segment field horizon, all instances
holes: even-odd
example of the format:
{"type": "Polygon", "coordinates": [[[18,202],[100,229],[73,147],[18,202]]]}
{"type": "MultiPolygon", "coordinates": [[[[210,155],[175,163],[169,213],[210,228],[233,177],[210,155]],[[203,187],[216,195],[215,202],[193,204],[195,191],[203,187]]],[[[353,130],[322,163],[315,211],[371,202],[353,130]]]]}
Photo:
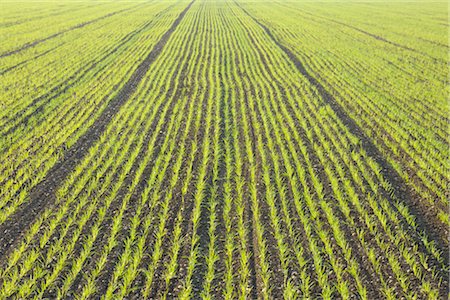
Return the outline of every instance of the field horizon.
{"type": "Polygon", "coordinates": [[[449,295],[449,210],[450,184],[449,19],[447,2],[413,1],[193,1],[31,1],[1,2],[0,7],[0,272],[0,299],[447,299],[449,295]]]}

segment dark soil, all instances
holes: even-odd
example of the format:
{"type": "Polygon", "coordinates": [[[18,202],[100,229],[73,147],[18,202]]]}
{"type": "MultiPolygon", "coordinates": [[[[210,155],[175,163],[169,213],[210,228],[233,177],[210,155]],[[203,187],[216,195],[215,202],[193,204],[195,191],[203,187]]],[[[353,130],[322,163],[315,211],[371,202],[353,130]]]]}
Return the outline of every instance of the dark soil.
{"type": "Polygon", "coordinates": [[[408,206],[411,214],[415,216],[417,222],[422,229],[427,233],[430,238],[436,242],[438,247],[444,254],[446,261],[448,261],[448,251],[447,247],[448,243],[439,225],[435,222],[434,217],[430,218],[429,210],[421,201],[419,196],[414,193],[408,186],[402,177],[384,157],[380,151],[371,140],[352,118],[348,115],[346,111],[315,77],[308,71],[296,55],[287,47],[281,43],[277,39],[268,28],[237,3],[240,8],[260,26],[279,48],[283,50],[297,69],[315,88],[320,96],[334,111],[351,133],[359,138],[362,147],[366,152],[381,168],[382,175],[392,184],[394,196],[408,206]]]}
{"type": "Polygon", "coordinates": [[[30,192],[29,197],[29,201],[20,206],[14,215],[4,222],[0,227],[0,231],[2,234],[0,238],[0,257],[4,257],[13,244],[20,239],[26,230],[34,220],[45,208],[53,205],[55,200],[55,194],[56,190],[76,166],[80,162],[103,133],[113,118],[123,105],[132,95],[150,66],[162,51],[169,38],[193,3],[192,1],[180,14],[168,30],[155,45],[151,51],[134,72],[129,79],[108,105],[97,120],[87,131],[65,154],[63,159],[58,162],[52,167],[43,180],[34,187],[30,192]]]}
{"type": "Polygon", "coordinates": [[[142,4],[137,5],[131,8],[124,9],[114,12],[108,14],[79,24],[51,35],[45,38],[34,41],[30,43],[25,44],[19,48],[11,51],[0,54],[0,58],[6,57],[11,55],[16,54],[27,49],[35,46],[41,43],[59,36],[71,31],[78,29],[107,18],[120,13],[131,10],[142,5],[142,4]]]}
{"type": "MultiPolygon", "coordinates": [[[[30,104],[15,115],[15,120],[23,118],[7,131],[4,135],[9,135],[19,128],[27,126],[30,120],[40,116],[40,114],[45,108],[45,106],[60,95],[67,92],[70,88],[74,86],[84,77],[95,68],[102,63],[128,45],[132,39],[151,27],[155,21],[153,19],[145,23],[141,28],[140,28],[131,32],[124,36],[116,46],[109,50],[102,56],[99,59],[92,61],[78,69],[74,71],[72,75],[61,82],[46,93],[32,100],[30,104]],[[30,107],[37,107],[30,111],[30,107]]],[[[170,10],[175,5],[172,5],[155,15],[157,16],[163,14],[170,10]]],[[[106,66],[98,68],[95,72],[94,77],[103,72],[106,66]]],[[[36,58],[45,54],[47,51],[35,57],[36,58]]],[[[35,123],[33,126],[37,126],[35,123]]]]}
{"type": "MultiPolygon", "coordinates": [[[[337,24],[341,25],[359,32],[363,34],[371,37],[375,39],[399,48],[406,50],[425,56],[434,61],[438,61],[443,63],[447,63],[440,59],[433,57],[426,53],[422,51],[394,42],[383,37],[366,31],[355,26],[336,20],[338,19],[333,19],[323,16],[319,16],[303,10],[300,11],[315,18],[319,18],[337,24]]],[[[447,45],[443,45],[437,42],[428,40],[422,39],[429,43],[436,44],[440,46],[448,47],[447,45]]],[[[292,8],[292,6],[288,6],[284,5],[286,7],[292,8]]]]}
{"type": "Polygon", "coordinates": [[[31,61],[34,61],[39,58],[53,51],[64,44],[66,43],[64,42],[55,47],[53,47],[31,58],[25,60],[2,71],[0,71],[0,76],[5,74],[27,63],[31,61]]]}

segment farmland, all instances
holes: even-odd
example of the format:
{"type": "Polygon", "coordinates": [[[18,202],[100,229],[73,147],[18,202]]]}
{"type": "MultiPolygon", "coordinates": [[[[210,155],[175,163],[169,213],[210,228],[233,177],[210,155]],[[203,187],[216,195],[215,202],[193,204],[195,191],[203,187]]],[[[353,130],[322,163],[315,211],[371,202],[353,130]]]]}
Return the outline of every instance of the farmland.
{"type": "Polygon", "coordinates": [[[333,299],[447,299],[449,295],[449,148],[448,3],[442,2],[276,2],[179,0],[175,1],[38,1],[23,2],[3,2],[0,8],[0,299],[333,299]]]}

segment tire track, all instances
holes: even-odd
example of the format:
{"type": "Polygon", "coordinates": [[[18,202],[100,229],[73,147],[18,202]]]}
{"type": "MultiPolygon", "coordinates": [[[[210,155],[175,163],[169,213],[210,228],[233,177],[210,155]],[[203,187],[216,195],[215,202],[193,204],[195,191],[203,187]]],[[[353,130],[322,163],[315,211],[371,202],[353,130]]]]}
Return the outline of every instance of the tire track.
{"type": "MultiPolygon", "coordinates": [[[[16,22],[9,22],[0,24],[0,28],[7,28],[13,26],[21,25],[35,20],[40,20],[46,18],[48,18],[54,16],[60,16],[69,13],[71,14],[77,11],[93,8],[93,6],[86,6],[88,7],[83,7],[75,9],[73,9],[73,7],[59,11],[42,16],[42,12],[37,16],[32,17],[27,19],[23,19],[16,22]]],[[[35,11],[33,12],[37,12],[39,11],[35,11]]],[[[100,3],[103,4],[104,6],[104,3],[100,3]]]]}
{"type": "MultiPolygon", "coordinates": [[[[94,79],[108,67],[105,65],[101,66],[105,61],[126,47],[130,45],[134,38],[150,28],[154,23],[154,19],[152,19],[140,28],[125,35],[116,46],[104,52],[105,54],[97,59],[89,62],[78,69],[70,76],[52,88],[46,93],[32,100],[27,106],[16,112],[15,119],[20,119],[11,127],[7,131],[2,134],[7,137],[19,128],[28,126],[31,119],[36,117],[38,118],[41,113],[50,102],[69,90],[71,88],[75,86],[92,71],[96,71],[92,75],[94,79]],[[99,66],[98,70],[94,70],[98,64],[99,66]]],[[[155,14],[154,18],[155,18],[164,14],[175,6],[177,4],[174,4],[155,14]]],[[[44,121],[42,118],[37,120],[39,122],[33,126],[35,127],[39,125],[44,121]]],[[[34,57],[37,58],[47,53],[45,53],[34,57]]],[[[1,76],[4,73],[0,73],[1,76]]]]}
{"type": "Polygon", "coordinates": [[[53,47],[31,58],[23,61],[2,71],[0,71],[0,76],[13,70],[31,61],[33,61],[55,50],[65,44],[65,42],[64,42],[54,47],[53,47]]]}
{"type": "MultiPolygon", "coordinates": [[[[399,48],[413,52],[422,55],[426,56],[434,61],[438,61],[444,63],[446,62],[437,58],[433,57],[426,53],[417,49],[409,47],[387,39],[383,37],[373,33],[364,30],[360,28],[346,23],[338,20],[319,15],[315,15],[307,11],[297,8],[297,11],[300,11],[306,14],[315,18],[319,18],[351,29],[361,33],[375,39],[399,48]]],[[[292,7],[285,5],[281,5],[283,6],[292,9],[292,7]]],[[[434,42],[428,41],[432,43],[434,42]]]]}
{"type": "Polygon", "coordinates": [[[143,77],[151,65],[163,50],[166,43],[195,0],[193,0],[179,15],[168,30],[154,46],[152,50],[137,68],[122,88],[110,102],[100,116],[81,138],[70,148],[61,160],[52,167],[43,180],[34,187],[30,192],[29,197],[29,201],[18,209],[15,215],[10,218],[1,226],[0,231],[2,235],[0,239],[0,256],[1,256],[21,237],[25,230],[42,211],[46,207],[53,205],[55,198],[55,192],[57,188],[66,178],[70,172],[77,164],[87,154],[89,150],[101,136],[113,118],[123,105],[132,95],[136,90],[143,77]]]}
{"type": "MultiPolygon", "coordinates": [[[[438,58],[433,57],[428,54],[424,52],[404,45],[394,42],[383,37],[366,31],[355,26],[350,25],[339,21],[323,17],[320,17],[321,18],[333,23],[349,28],[356,31],[373,38],[376,40],[381,41],[390,45],[419,54],[427,57],[431,59],[435,62],[438,62],[436,61],[446,63],[438,58]]],[[[318,17],[314,15],[307,12],[304,12],[314,17],[318,17]]]]}
{"type": "Polygon", "coordinates": [[[81,23],[59,32],[53,34],[47,37],[22,45],[21,47],[14,50],[11,50],[2,54],[0,54],[0,58],[2,58],[10,56],[18,53],[27,49],[35,46],[46,41],[54,38],[59,36],[63,34],[74,30],[79,29],[96,22],[107,18],[112,16],[118,14],[131,10],[137,7],[141,6],[141,4],[138,5],[130,8],[124,9],[107,14],[98,18],[92,19],[92,20],[81,23]]]}
{"type": "MultiPolygon", "coordinates": [[[[274,85],[266,88],[275,90],[279,89],[281,94],[277,97],[284,100],[289,110],[292,112],[295,108],[290,106],[286,97],[287,93],[285,88],[283,87],[283,83],[278,80],[267,66],[271,64],[266,59],[264,53],[268,53],[264,51],[264,50],[252,34],[251,31],[246,31],[251,42],[255,47],[267,75],[267,80],[274,79],[274,85]],[[279,86],[278,87],[274,89],[275,86],[279,86]]],[[[331,189],[331,185],[319,157],[315,155],[314,148],[309,139],[307,138],[303,141],[308,149],[308,152],[311,153],[310,159],[312,160],[314,166],[316,166],[318,174],[324,184],[324,189],[328,192],[324,193],[328,195],[333,195],[333,191],[331,189]]],[[[355,258],[359,261],[364,274],[370,274],[362,262],[365,261],[360,257],[359,252],[354,252],[355,258]]],[[[270,103],[269,107],[263,108],[269,110],[268,114],[284,114],[278,110],[278,108],[273,112],[274,107],[270,103]]],[[[352,245],[357,245],[354,239],[355,238],[348,233],[351,231],[345,231],[347,241],[350,241],[352,245]]],[[[301,134],[301,136],[307,137],[307,133],[301,128],[296,128],[301,134]]],[[[292,245],[292,241],[289,240],[288,233],[284,232],[288,244],[292,245]]],[[[344,220],[345,219],[340,211],[336,212],[340,219],[344,220]]],[[[324,222],[326,228],[331,232],[332,230],[327,223],[326,219],[324,222]]],[[[276,142],[279,153],[281,153],[281,144],[277,143],[276,142]]],[[[271,158],[269,158],[269,162],[273,167],[273,162],[271,158]]],[[[299,120],[294,118],[295,120],[295,124],[298,124],[299,120]]],[[[260,111],[257,116],[262,116],[262,111],[260,111]]],[[[365,285],[370,287],[370,281],[365,285]]],[[[298,148],[297,148],[299,153],[302,151],[298,148]]],[[[328,199],[331,200],[335,198],[331,197],[328,199]]],[[[380,298],[378,294],[375,298],[380,298]]],[[[274,136],[270,137],[276,140],[274,136]]],[[[335,245],[337,249],[340,246],[335,245]]],[[[261,120],[257,121],[262,124],[261,120]]],[[[280,207],[276,208],[281,211],[280,207]]],[[[291,127],[288,131],[292,131],[291,127]]],[[[287,228],[284,224],[283,228],[287,228]]],[[[297,141],[295,141],[298,147],[297,141]]],[[[267,142],[263,143],[267,145],[267,142]]]]}
{"type": "Polygon", "coordinates": [[[430,238],[436,242],[439,250],[441,250],[445,257],[448,258],[448,242],[444,236],[442,229],[429,215],[429,211],[421,202],[421,198],[408,188],[407,184],[397,171],[393,167],[383,156],[383,155],[377,147],[357,124],[355,120],[350,117],[342,106],[336,100],[312,74],[308,72],[303,64],[291,50],[280,42],[272,33],[268,27],[263,24],[239,4],[235,1],[236,5],[257,24],[261,27],[270,38],[287,56],[302,75],[310,82],[324,102],[332,108],[336,115],[349,130],[354,135],[361,141],[361,146],[366,152],[381,168],[382,176],[392,184],[394,197],[408,206],[411,214],[415,216],[417,222],[420,228],[424,230],[430,238]]]}

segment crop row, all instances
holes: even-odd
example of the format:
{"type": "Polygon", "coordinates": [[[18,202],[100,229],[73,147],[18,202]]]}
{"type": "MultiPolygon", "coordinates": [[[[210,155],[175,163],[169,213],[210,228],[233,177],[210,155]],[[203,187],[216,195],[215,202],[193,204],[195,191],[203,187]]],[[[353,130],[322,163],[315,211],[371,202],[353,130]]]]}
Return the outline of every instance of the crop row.
{"type": "MultiPolygon", "coordinates": [[[[407,174],[398,166],[403,161],[392,155],[394,147],[413,157],[411,169],[425,168],[422,177],[431,179],[416,188],[420,196],[431,190],[442,194],[447,174],[438,164],[446,153],[422,155],[424,149],[441,150],[442,145],[424,136],[432,131],[418,115],[425,108],[411,103],[389,104],[386,90],[379,88],[380,99],[369,93],[368,86],[375,80],[360,70],[365,67],[377,74],[384,72],[372,60],[362,63],[360,57],[364,51],[355,51],[355,63],[342,59],[338,50],[334,56],[316,51],[319,42],[311,38],[307,46],[297,44],[319,30],[306,19],[298,19],[296,11],[281,6],[217,1],[178,2],[173,6],[158,4],[160,14],[154,13],[147,33],[146,16],[129,22],[128,27],[145,28],[115,55],[102,61],[92,76],[98,84],[94,89],[79,82],[69,89],[90,102],[59,100],[63,105],[45,112],[34,133],[20,132],[2,154],[13,162],[2,169],[3,206],[0,210],[1,220],[14,220],[18,207],[28,199],[31,188],[53,172],[51,168],[59,158],[63,162],[72,158],[53,152],[60,145],[70,148],[90,125],[95,127],[120,88],[131,83],[135,86],[96,140],[92,141],[55,191],[48,191],[55,197],[0,257],[0,298],[115,298],[291,299],[342,298],[381,299],[418,298],[437,299],[447,297],[447,253],[420,221],[422,217],[393,185],[394,181],[383,168],[394,169],[406,180],[407,174]],[[133,73],[155,44],[163,48],[141,75],[133,73]],[[407,126],[424,129],[416,136],[421,141],[412,146],[404,135],[407,126]],[[381,164],[368,147],[368,137],[393,166],[381,164]],[[395,123],[387,107],[395,107],[405,123],[395,123]],[[305,65],[304,70],[284,47],[289,46],[305,65]],[[331,66],[348,67],[348,72],[340,74],[331,66]],[[382,143],[384,133],[392,135],[389,143],[382,143]],[[28,134],[36,137],[29,142],[19,138],[28,134]],[[345,116],[355,118],[356,129],[345,116]],[[412,111],[411,119],[406,121],[404,114],[412,111]],[[159,42],[170,33],[166,43],[159,42]],[[337,112],[338,104],[345,108],[337,112]]],[[[98,30],[113,30],[130,15],[117,16],[98,30]]],[[[123,36],[104,47],[98,46],[98,58],[123,36]]],[[[423,115],[429,120],[444,122],[431,112],[423,115]]]]}
{"type": "MultiPolygon", "coordinates": [[[[304,124],[306,125],[306,129],[305,129],[307,136],[310,129],[312,127],[316,127],[318,123],[319,124],[322,124],[322,122],[318,122],[313,120],[322,120],[324,119],[320,118],[316,115],[315,119],[312,119],[310,124],[304,124]]],[[[343,151],[346,147],[343,145],[348,145],[352,140],[348,140],[350,141],[346,141],[339,146],[336,150],[341,152],[342,154],[340,155],[344,155],[345,153],[349,154],[348,151],[343,151]]],[[[283,80],[279,79],[279,85],[283,87],[284,90],[286,90],[287,83],[287,79],[286,76],[284,76],[279,78],[283,78],[283,80]]],[[[277,70],[282,69],[280,62],[275,62],[271,63],[269,62],[264,63],[269,66],[278,66],[272,70],[277,70]]],[[[320,148],[316,148],[314,147],[315,152],[319,154],[322,152],[323,153],[330,153],[332,148],[326,148],[325,147],[326,151],[320,151],[320,148]]],[[[350,195],[352,200],[355,195],[356,197],[355,193],[350,190],[348,195],[343,197],[341,195],[341,201],[345,199],[348,199],[350,195]]],[[[327,114],[324,114],[327,110],[324,108],[318,109],[320,108],[316,108],[311,110],[311,112],[318,111],[325,115],[326,118],[327,114]]],[[[374,165],[373,161],[370,167],[375,168],[374,172],[375,170],[379,178],[379,166],[374,165]]],[[[377,185],[373,183],[372,187],[376,189],[373,192],[376,194],[374,195],[381,194],[381,191],[377,191],[378,189],[377,185]]],[[[328,174],[335,176],[329,176],[330,180],[332,180],[337,177],[336,174],[330,173],[328,173],[327,169],[323,170],[328,174]]],[[[273,54],[275,53],[270,53],[270,55],[267,55],[267,59],[272,59],[277,56],[273,54]]],[[[328,132],[337,125],[331,125],[329,129],[323,130],[320,131],[324,132],[328,132]]],[[[342,209],[347,208],[345,207],[343,202],[340,202],[338,208],[342,209]]],[[[298,122],[301,122],[301,120],[305,120],[305,116],[298,118],[298,122]]],[[[396,245],[403,249],[405,247],[404,246],[409,244],[409,242],[404,245],[396,245]]],[[[329,167],[333,168],[333,166],[335,166],[334,168],[337,168],[336,163],[335,161],[335,163],[330,165],[329,167]]],[[[267,51],[261,51],[261,53],[269,53],[267,49],[265,50],[267,51]]],[[[345,210],[342,212],[345,214],[350,214],[349,211],[345,212],[345,210]]],[[[293,111],[303,111],[303,109],[296,109],[293,111]]],[[[330,147],[331,146],[326,146],[326,141],[325,139],[323,143],[324,143],[326,147],[330,147]]],[[[366,160],[370,160],[369,159],[364,153],[361,153],[365,156],[366,156],[366,160]]],[[[336,136],[342,136],[342,132],[337,132],[340,134],[336,136]]],[[[390,212],[391,213],[391,217],[396,215],[394,213],[390,212]]],[[[253,70],[255,67],[251,68],[246,68],[245,70],[249,69],[253,70]]],[[[337,184],[334,186],[337,188],[341,185],[337,184]]],[[[325,161],[321,163],[326,166],[326,161],[325,161]]],[[[254,80],[255,76],[251,76],[252,80],[254,80]]],[[[333,136],[332,134],[329,138],[332,140],[333,136]]],[[[355,150],[357,150],[357,145],[354,146],[355,150]]],[[[320,186],[320,181],[316,183],[320,186]]],[[[340,195],[336,195],[338,200],[340,195]]],[[[246,26],[248,28],[250,27],[247,23],[246,26]]],[[[268,78],[273,78],[273,76],[269,76],[268,78]]],[[[384,220],[383,224],[386,224],[386,221],[384,220]]],[[[286,138],[290,137],[286,134],[286,138]]],[[[319,134],[319,129],[316,134],[319,134]]],[[[318,139],[313,139],[314,142],[318,139]]],[[[310,177],[314,178],[315,177],[311,175],[310,177]]],[[[275,97],[279,99],[281,97],[275,97]]],[[[332,116],[328,116],[329,119],[332,116]]],[[[336,194],[339,191],[335,191],[336,194]]],[[[359,151],[363,152],[362,149],[359,151]]],[[[353,137],[353,142],[355,140],[353,137]]],[[[329,112],[329,108],[328,110],[328,114],[329,112]]],[[[318,137],[320,138],[320,134],[318,137]]],[[[370,178],[367,179],[370,180],[370,178]]],[[[264,44],[266,43],[261,43],[264,44]]],[[[278,115],[280,114],[275,114],[278,115]]],[[[295,137],[295,132],[294,135],[295,137]]],[[[321,189],[320,187],[319,190],[321,189]]]]}
{"type": "MultiPolygon", "coordinates": [[[[29,108],[32,120],[28,121],[25,132],[19,129],[12,131],[9,135],[5,135],[5,139],[15,142],[5,148],[1,156],[2,163],[1,172],[2,192],[0,197],[2,210],[0,220],[4,221],[26,200],[29,192],[45,175],[48,171],[64,154],[99,116],[127,79],[140,62],[139,57],[146,56],[158,39],[168,28],[182,5],[168,12],[156,16],[149,25],[143,24],[141,30],[136,33],[131,29],[137,24],[132,22],[126,39],[122,42],[121,37],[115,42],[123,44],[110,45],[111,49],[100,55],[97,60],[83,67],[85,71],[73,78],[73,86],[63,86],[65,92],[54,95],[50,94],[44,104],[39,103],[36,109],[33,105],[29,108]]],[[[164,10],[168,5],[161,5],[150,9],[164,10]]],[[[143,15],[142,23],[147,19],[149,15],[143,15]]],[[[117,22],[124,24],[119,18],[117,22]]],[[[106,26],[105,31],[111,31],[106,26]]]]}
{"type": "MultiPolygon", "coordinates": [[[[348,48],[352,44],[349,40],[354,38],[355,29],[349,29],[342,25],[337,25],[336,30],[343,30],[336,39],[336,34],[329,30],[331,22],[329,19],[312,16],[303,9],[294,10],[290,16],[285,15],[286,9],[281,6],[277,12],[272,8],[259,6],[258,15],[267,20],[276,13],[284,18],[270,18],[270,25],[278,38],[289,46],[330,92],[348,113],[375,143],[387,160],[419,196],[424,207],[432,209],[431,215],[444,229],[448,224],[447,208],[448,204],[448,195],[446,188],[449,177],[448,166],[442,163],[448,158],[448,146],[446,132],[448,122],[445,92],[446,72],[445,62],[436,61],[425,56],[405,49],[398,50],[406,62],[399,63],[399,58],[383,48],[374,47],[372,43],[387,44],[372,37],[361,38],[358,51],[348,48]],[[284,22],[294,24],[288,28],[281,26],[284,22]],[[299,16],[302,16],[302,26],[296,26],[299,22],[299,16]],[[274,24],[274,20],[284,20],[278,25],[274,24]],[[416,66],[409,71],[413,59],[416,66]],[[417,78],[414,82],[410,81],[412,76],[417,78]],[[435,72],[428,74],[431,67],[435,72]],[[325,51],[320,49],[325,47],[330,47],[325,51]],[[423,71],[417,73],[417,68],[423,71]]],[[[392,49],[399,48],[393,44],[392,49]]]]}
{"type": "MultiPolygon", "coordinates": [[[[11,52],[18,50],[36,42],[77,27],[93,20],[104,17],[106,15],[117,13],[119,11],[129,9],[137,5],[132,3],[126,5],[114,3],[110,3],[101,5],[84,5],[72,6],[72,9],[67,10],[67,8],[59,10],[52,14],[45,15],[45,12],[38,11],[43,17],[38,18],[29,13],[26,13],[26,8],[33,7],[33,3],[23,3],[22,8],[26,15],[30,16],[27,20],[16,22],[4,27],[0,27],[0,33],[4,38],[0,51],[0,56],[9,56],[11,52]]],[[[17,21],[17,16],[14,16],[14,12],[10,12],[10,9],[14,11],[17,6],[6,4],[4,14],[7,15],[10,13],[17,21]]],[[[32,49],[25,54],[28,55],[34,52],[32,49]]],[[[50,11],[51,5],[44,7],[50,11]]],[[[71,6],[70,4],[65,6],[71,6]]]]}

